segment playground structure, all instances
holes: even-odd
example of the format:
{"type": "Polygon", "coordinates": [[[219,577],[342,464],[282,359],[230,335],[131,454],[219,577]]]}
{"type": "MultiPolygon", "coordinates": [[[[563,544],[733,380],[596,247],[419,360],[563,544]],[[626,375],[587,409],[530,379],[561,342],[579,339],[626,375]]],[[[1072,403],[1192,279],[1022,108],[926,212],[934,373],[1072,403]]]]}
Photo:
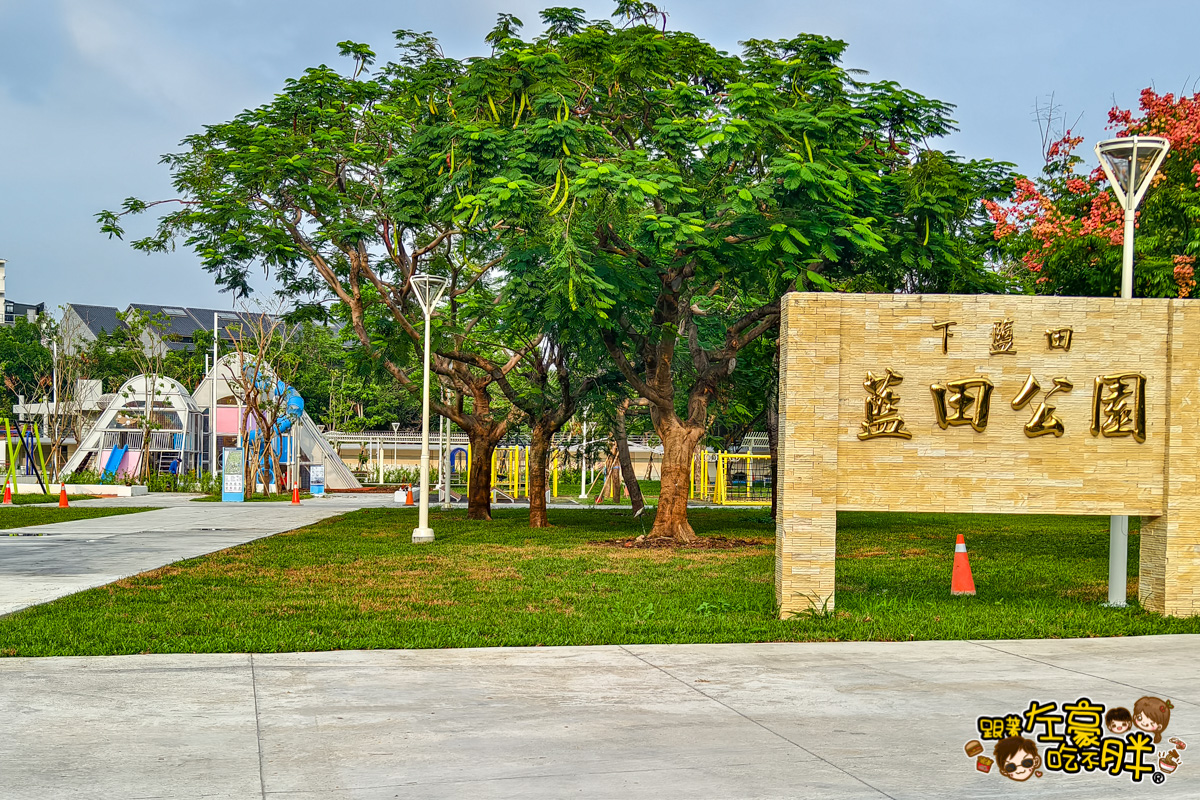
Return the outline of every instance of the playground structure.
{"type": "MultiPolygon", "coordinates": [[[[724,506],[770,506],[772,498],[771,455],[758,454],[703,451],[693,457],[689,499],[724,506]]],[[[512,502],[529,497],[529,447],[520,445],[496,447],[493,452],[491,470],[492,500],[512,502]]],[[[469,445],[450,450],[449,484],[452,493],[463,497],[468,493],[471,456],[469,445]]],[[[565,452],[556,448],[551,454],[547,477],[547,487],[550,498],[559,499],[560,468],[565,452]]],[[[604,485],[604,471],[600,468],[593,484],[604,485]]]]}
{"type": "MultiPolygon", "coordinates": [[[[271,398],[272,405],[278,404],[280,414],[273,423],[274,434],[269,439],[270,443],[268,451],[267,437],[261,436],[252,417],[248,421],[246,434],[247,448],[257,453],[257,469],[252,481],[263,486],[276,484],[274,466],[276,459],[285,473],[295,449],[290,432],[304,413],[304,401],[294,388],[277,379],[264,368],[256,369],[247,363],[243,371],[247,383],[252,383],[260,394],[271,398]]],[[[289,481],[290,476],[285,474],[284,480],[289,481]]]]}
{"type": "Polygon", "coordinates": [[[190,393],[178,382],[170,378],[138,375],[125,382],[118,391],[116,397],[85,436],[60,473],[60,479],[76,471],[92,470],[100,474],[102,480],[119,482],[133,479],[142,473],[142,458],[147,459],[146,467],[149,471],[178,474],[201,470],[203,463],[204,419],[190,393]]]}
{"type": "MultiPolygon", "coordinates": [[[[530,478],[529,446],[509,445],[495,448],[492,455],[491,472],[492,500],[514,502],[522,498],[528,499],[530,478]]],[[[469,444],[452,448],[449,453],[449,486],[452,493],[461,497],[468,495],[471,460],[471,449],[469,444]]],[[[551,452],[547,481],[547,488],[552,498],[558,498],[559,469],[563,454],[558,448],[551,452]]]]}
{"type": "Polygon", "coordinates": [[[703,451],[692,457],[689,499],[727,506],[770,506],[772,495],[771,455],[703,451]]]}
{"type": "Polygon", "coordinates": [[[143,374],[127,380],[59,472],[59,480],[79,470],[95,470],[104,481],[124,482],[140,476],[143,456],[150,471],[162,473],[207,473],[215,451],[218,465],[221,448],[240,445],[259,449],[261,470],[255,479],[264,486],[273,484],[270,459],[266,458],[264,438],[259,436],[253,417],[239,400],[246,375],[260,383],[258,388],[282,400],[283,412],[275,422],[276,435],[271,437],[281,464],[296,467],[301,488],[307,490],[310,466],[325,465],[325,485],[331,489],[356,489],[362,487],[304,410],[302,398],[264,366],[256,379],[253,368],[247,374],[236,353],[221,358],[200,383],[194,395],[172,378],[159,377],[154,381],[143,374]],[[144,437],[147,408],[150,422],[149,443],[144,437]]]}
{"type": "MultiPolygon", "coordinates": [[[[275,422],[276,435],[271,437],[282,468],[286,471],[295,466],[301,491],[309,488],[310,469],[314,465],[325,466],[325,485],[330,489],[360,489],[361,485],[304,410],[303,401],[293,388],[278,379],[267,364],[257,370],[236,352],[222,357],[199,384],[193,396],[198,409],[212,424],[211,434],[216,438],[208,441],[203,460],[206,469],[214,451],[219,464],[223,448],[239,446],[239,439],[247,449],[258,448],[260,469],[255,481],[265,486],[272,484],[274,476],[253,416],[247,412],[242,397],[246,383],[252,380],[260,391],[283,400],[283,408],[275,422]]],[[[291,471],[286,476],[290,486],[291,471]]]]}

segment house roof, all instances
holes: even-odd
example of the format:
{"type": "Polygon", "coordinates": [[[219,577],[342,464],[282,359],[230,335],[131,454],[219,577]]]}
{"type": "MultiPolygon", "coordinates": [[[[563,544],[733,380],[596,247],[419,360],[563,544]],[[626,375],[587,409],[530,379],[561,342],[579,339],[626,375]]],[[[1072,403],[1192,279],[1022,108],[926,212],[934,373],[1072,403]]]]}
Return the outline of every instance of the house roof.
{"type": "Polygon", "coordinates": [[[137,309],[152,317],[159,317],[165,326],[161,335],[169,342],[173,340],[177,342],[190,342],[196,330],[208,328],[201,325],[182,306],[168,306],[134,303],[129,305],[129,309],[137,309]]]}
{"type": "Polygon", "coordinates": [[[125,327],[117,317],[119,309],[115,307],[78,304],[69,304],[69,306],[82,321],[93,336],[98,336],[103,332],[112,333],[125,327]]]}
{"type": "Polygon", "coordinates": [[[223,339],[231,340],[234,334],[228,329],[232,326],[245,328],[250,315],[235,311],[200,308],[194,308],[188,307],[187,311],[197,322],[199,326],[205,330],[212,330],[214,314],[217,315],[217,323],[221,330],[223,339]]]}
{"type": "MultiPolygon", "coordinates": [[[[233,340],[233,332],[229,329],[241,327],[245,332],[260,318],[270,318],[271,315],[215,309],[138,303],[131,303],[126,310],[136,309],[151,317],[161,315],[167,328],[162,332],[169,350],[184,350],[193,343],[196,331],[211,331],[215,313],[223,340],[233,340]]],[[[112,332],[128,328],[119,319],[120,308],[79,304],[69,304],[95,337],[102,331],[112,332]]]]}

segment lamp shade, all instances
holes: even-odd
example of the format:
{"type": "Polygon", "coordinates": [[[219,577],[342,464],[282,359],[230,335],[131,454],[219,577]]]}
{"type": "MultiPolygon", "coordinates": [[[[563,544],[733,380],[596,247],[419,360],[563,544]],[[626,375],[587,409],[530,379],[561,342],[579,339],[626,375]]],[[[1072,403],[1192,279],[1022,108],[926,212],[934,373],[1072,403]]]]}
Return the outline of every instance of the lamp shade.
{"type": "Polygon", "coordinates": [[[411,285],[424,313],[428,314],[433,307],[437,303],[448,284],[448,280],[443,277],[424,274],[412,276],[411,285]]]}
{"type": "Polygon", "coordinates": [[[1163,137],[1147,136],[1132,136],[1098,142],[1095,149],[1101,165],[1123,207],[1130,210],[1138,206],[1169,149],[1169,141],[1163,137]]]}

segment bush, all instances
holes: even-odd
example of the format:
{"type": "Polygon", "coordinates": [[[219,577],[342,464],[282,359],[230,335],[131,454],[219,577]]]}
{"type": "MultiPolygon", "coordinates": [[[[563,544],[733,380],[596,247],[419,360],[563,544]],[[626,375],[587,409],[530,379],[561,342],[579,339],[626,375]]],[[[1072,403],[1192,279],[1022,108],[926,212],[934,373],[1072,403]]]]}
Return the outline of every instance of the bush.
{"type": "Polygon", "coordinates": [[[102,477],[99,473],[93,470],[76,470],[65,478],[64,483],[75,485],[85,484],[96,485],[112,485],[116,482],[114,476],[110,475],[102,477]]]}
{"type": "MultiPolygon", "coordinates": [[[[396,467],[388,468],[383,469],[383,484],[418,484],[420,480],[420,467],[396,467]]],[[[429,474],[429,479],[431,486],[438,481],[438,469],[431,464],[429,474]]]]}

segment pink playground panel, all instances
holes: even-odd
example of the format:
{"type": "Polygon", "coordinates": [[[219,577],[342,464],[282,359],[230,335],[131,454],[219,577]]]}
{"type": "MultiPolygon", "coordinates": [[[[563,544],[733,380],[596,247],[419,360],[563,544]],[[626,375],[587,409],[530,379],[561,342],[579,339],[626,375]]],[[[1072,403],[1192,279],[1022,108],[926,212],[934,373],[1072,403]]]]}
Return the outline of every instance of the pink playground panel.
{"type": "MultiPolygon", "coordinates": [[[[239,427],[239,409],[236,407],[228,407],[218,406],[216,416],[217,426],[216,431],[218,435],[237,435],[239,427]]],[[[256,428],[253,416],[247,420],[247,427],[250,431],[256,428]]]]}
{"type": "MultiPolygon", "coordinates": [[[[140,461],[141,455],[140,451],[129,451],[123,456],[115,471],[115,476],[136,475],[140,461]]],[[[102,449],[100,453],[100,457],[97,468],[99,470],[103,470],[107,464],[111,453],[111,449],[102,449]]]]}

